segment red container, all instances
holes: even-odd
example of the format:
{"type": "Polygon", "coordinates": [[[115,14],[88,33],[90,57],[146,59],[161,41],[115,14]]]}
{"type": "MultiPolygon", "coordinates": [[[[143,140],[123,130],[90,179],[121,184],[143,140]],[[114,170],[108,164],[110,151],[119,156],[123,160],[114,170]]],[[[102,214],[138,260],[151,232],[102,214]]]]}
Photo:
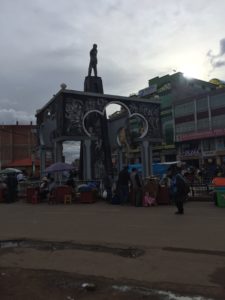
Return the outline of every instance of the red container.
{"type": "Polygon", "coordinates": [[[5,196],[5,195],[7,191],[7,189],[0,189],[0,202],[2,202],[6,201],[5,196]]]}
{"type": "Polygon", "coordinates": [[[64,203],[64,196],[67,195],[72,195],[72,188],[70,186],[66,186],[66,185],[64,186],[60,186],[56,187],[54,191],[54,195],[56,199],[55,200],[56,203],[64,203]]]}
{"type": "Polygon", "coordinates": [[[170,202],[169,189],[166,187],[161,186],[159,189],[156,201],[159,204],[170,204],[170,202]]]}
{"type": "Polygon", "coordinates": [[[213,186],[220,187],[218,186],[225,187],[225,178],[223,177],[215,177],[212,181],[213,186]]]}
{"type": "Polygon", "coordinates": [[[33,194],[34,196],[37,190],[35,187],[28,187],[26,191],[26,196],[27,202],[31,203],[32,201],[33,194]]]}
{"type": "Polygon", "coordinates": [[[86,191],[84,192],[80,192],[80,203],[94,203],[95,201],[95,199],[92,191],[86,191]]]}

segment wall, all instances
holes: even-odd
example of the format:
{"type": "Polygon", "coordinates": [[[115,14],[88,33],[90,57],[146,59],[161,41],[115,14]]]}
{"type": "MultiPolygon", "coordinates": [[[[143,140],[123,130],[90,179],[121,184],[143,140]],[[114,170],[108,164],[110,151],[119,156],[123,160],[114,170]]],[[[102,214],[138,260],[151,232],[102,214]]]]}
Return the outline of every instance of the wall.
{"type": "Polygon", "coordinates": [[[0,125],[0,157],[1,167],[13,161],[31,157],[32,153],[37,146],[36,133],[36,125],[0,125]]]}

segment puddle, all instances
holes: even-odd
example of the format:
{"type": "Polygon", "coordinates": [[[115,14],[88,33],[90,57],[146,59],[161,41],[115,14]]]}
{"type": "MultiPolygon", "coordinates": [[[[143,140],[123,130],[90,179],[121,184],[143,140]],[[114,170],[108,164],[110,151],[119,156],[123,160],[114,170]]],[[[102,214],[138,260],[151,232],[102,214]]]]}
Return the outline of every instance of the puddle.
{"type": "Polygon", "coordinates": [[[0,249],[5,248],[15,248],[19,246],[19,243],[16,241],[0,241],[0,249]]]}
{"type": "Polygon", "coordinates": [[[156,294],[158,294],[162,296],[161,300],[214,300],[211,298],[207,298],[200,296],[191,296],[193,297],[187,296],[183,296],[175,295],[175,294],[171,292],[157,291],[156,294]]]}
{"type": "MultiPolygon", "coordinates": [[[[81,244],[70,242],[52,242],[48,241],[28,240],[25,239],[21,240],[10,240],[0,241],[0,249],[27,248],[31,248],[40,250],[45,251],[56,251],[68,249],[81,250],[87,251],[98,252],[110,253],[114,255],[122,256],[128,258],[136,258],[140,256],[145,254],[145,251],[141,249],[132,247],[128,248],[117,248],[100,245],[89,245],[81,244]]],[[[125,285],[112,285],[112,289],[122,293],[134,293],[145,296],[152,296],[156,300],[213,300],[215,299],[199,296],[183,296],[169,291],[165,291],[150,289],[142,287],[138,287],[125,285]]]]}
{"type": "Polygon", "coordinates": [[[130,247],[126,248],[118,248],[101,245],[94,245],[82,244],[71,242],[61,242],[47,241],[29,240],[23,239],[25,240],[12,240],[0,241],[0,249],[7,248],[32,248],[45,251],[55,251],[69,249],[77,250],[81,250],[95,252],[99,252],[108,253],[128,258],[136,258],[141,256],[144,255],[145,251],[141,249],[137,248],[130,247]]]}
{"type": "Polygon", "coordinates": [[[154,296],[154,299],[161,300],[214,300],[211,298],[207,298],[200,296],[183,296],[176,294],[173,293],[169,291],[162,291],[158,290],[150,289],[139,287],[135,287],[124,285],[118,286],[120,285],[113,285],[112,288],[123,293],[130,292],[134,292],[138,294],[140,294],[144,296],[154,296]]]}

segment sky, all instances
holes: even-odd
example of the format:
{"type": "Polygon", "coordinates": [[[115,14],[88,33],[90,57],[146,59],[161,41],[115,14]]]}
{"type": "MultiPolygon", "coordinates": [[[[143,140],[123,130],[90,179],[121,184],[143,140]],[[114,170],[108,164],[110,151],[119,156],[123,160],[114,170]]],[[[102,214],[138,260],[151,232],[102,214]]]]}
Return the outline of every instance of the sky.
{"type": "Polygon", "coordinates": [[[147,87],[149,79],[179,71],[189,76],[208,81],[212,78],[218,78],[225,81],[225,20],[224,16],[225,6],[225,0],[204,1],[198,0],[98,0],[0,0],[0,114],[0,124],[13,124],[17,121],[22,124],[27,124],[31,121],[35,122],[35,114],[60,88],[60,83],[66,83],[67,88],[82,91],[84,79],[87,74],[89,59],[89,52],[95,42],[98,46],[98,74],[102,77],[105,93],[109,94],[127,96],[147,87]]]}

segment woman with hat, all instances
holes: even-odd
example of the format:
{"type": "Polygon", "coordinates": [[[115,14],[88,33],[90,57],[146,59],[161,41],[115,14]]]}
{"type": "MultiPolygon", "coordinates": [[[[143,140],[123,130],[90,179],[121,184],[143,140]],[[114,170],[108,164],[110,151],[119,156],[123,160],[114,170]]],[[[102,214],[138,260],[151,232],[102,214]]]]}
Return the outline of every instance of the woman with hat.
{"type": "Polygon", "coordinates": [[[47,177],[43,177],[40,185],[40,198],[41,200],[45,200],[47,197],[49,191],[48,186],[48,179],[47,177]]]}

